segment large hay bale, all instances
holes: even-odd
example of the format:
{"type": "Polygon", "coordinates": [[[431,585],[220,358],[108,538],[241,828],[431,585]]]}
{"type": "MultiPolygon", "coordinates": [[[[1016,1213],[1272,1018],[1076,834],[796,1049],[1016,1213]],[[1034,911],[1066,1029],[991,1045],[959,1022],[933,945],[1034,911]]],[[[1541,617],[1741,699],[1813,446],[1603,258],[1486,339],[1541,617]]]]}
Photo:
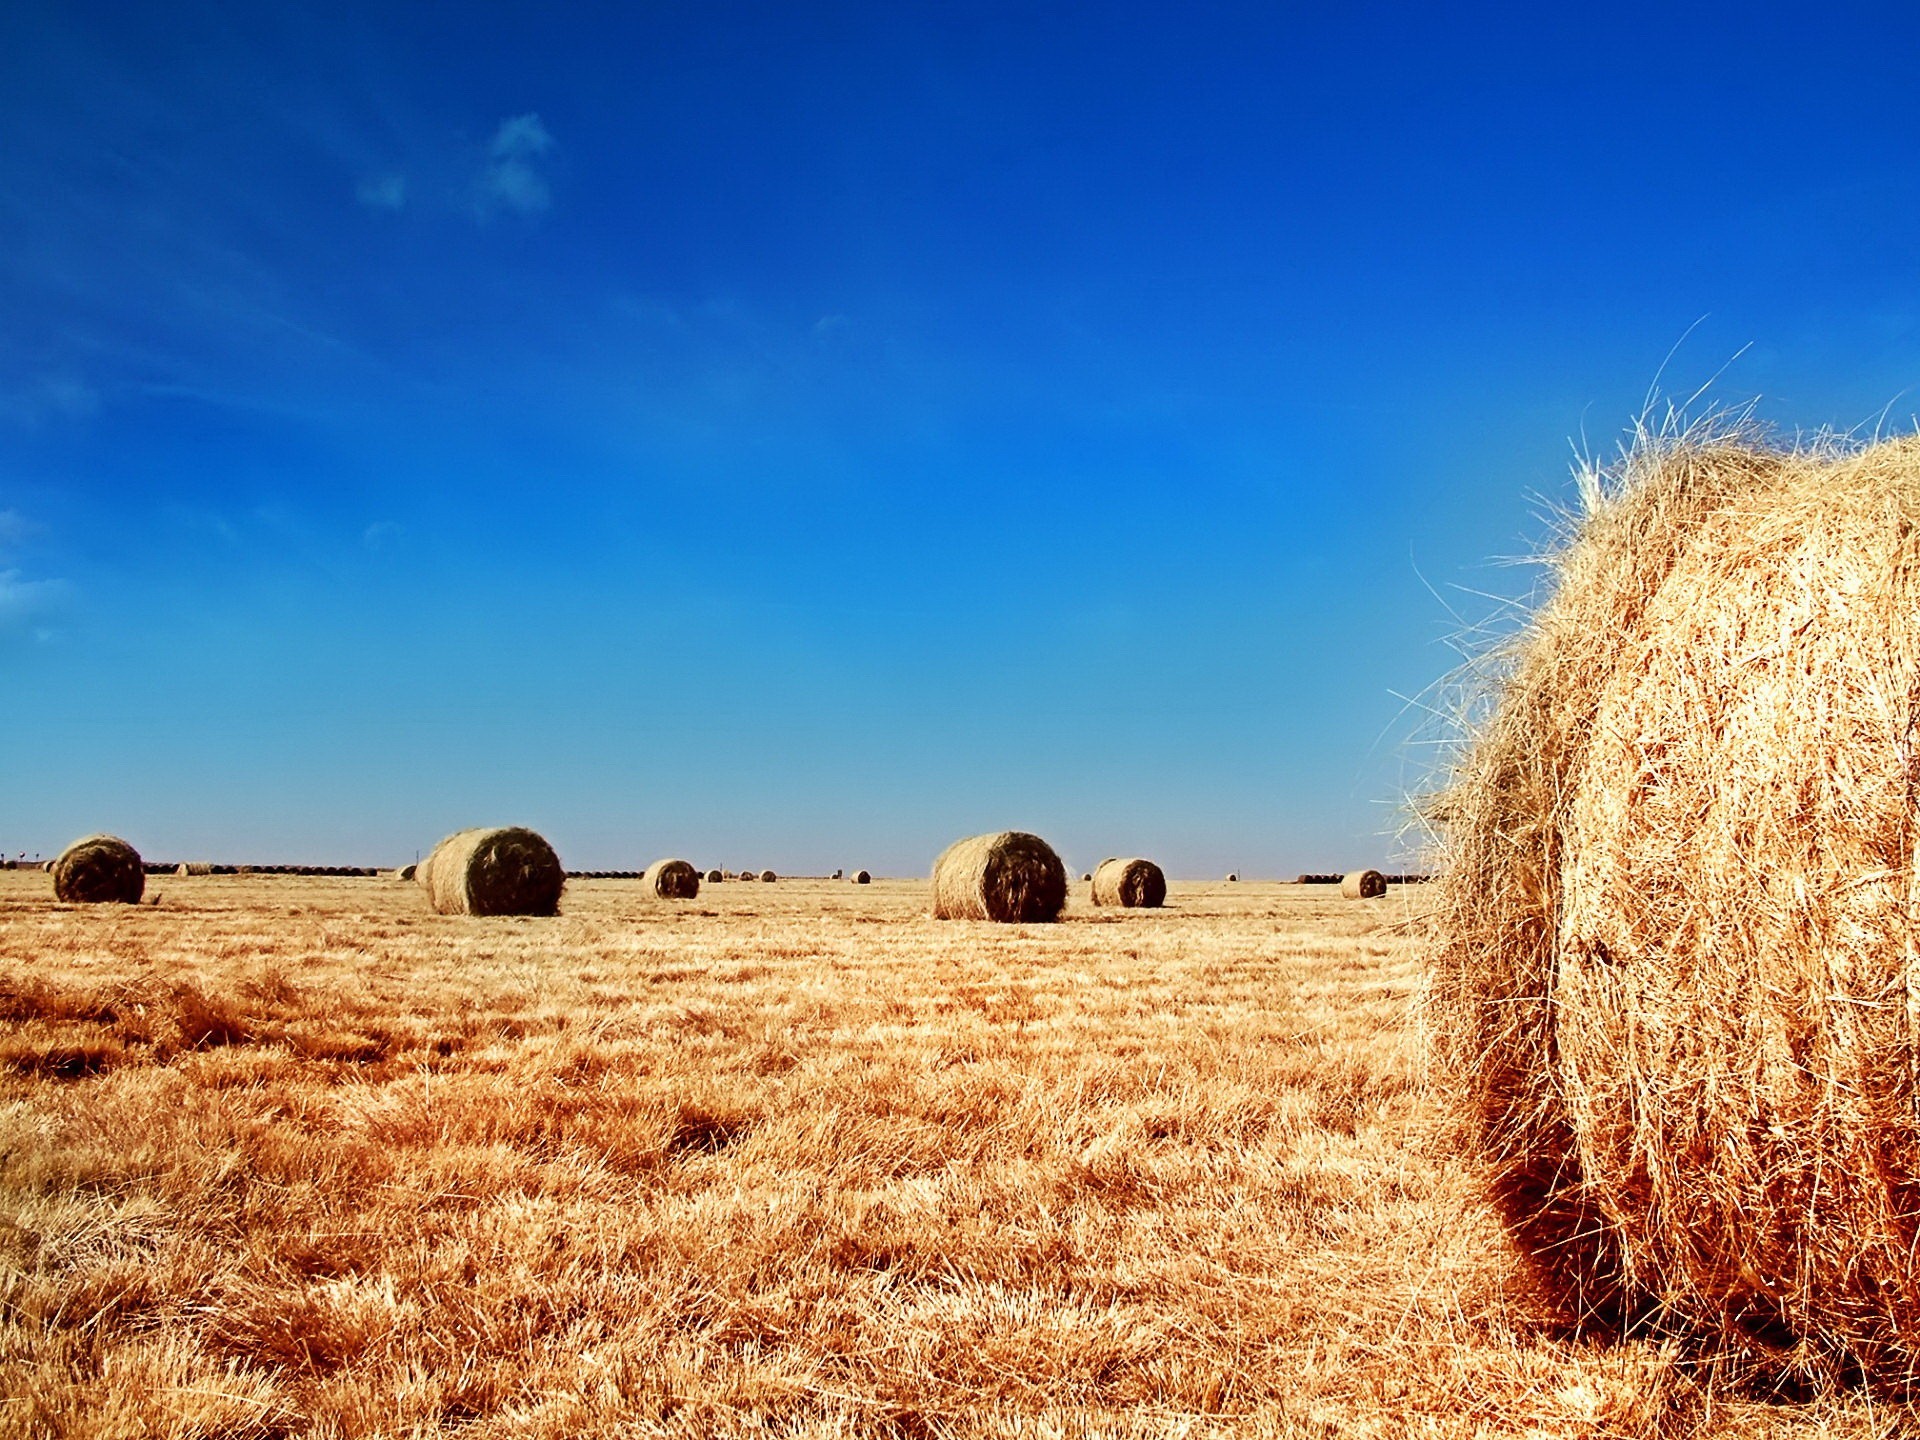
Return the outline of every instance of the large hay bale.
{"type": "Polygon", "coordinates": [[[116,903],[137,904],[145,893],[145,867],[132,845],[112,835],[94,834],[73,842],[53,863],[52,875],[56,899],[71,903],[116,903]]]}
{"type": "Polygon", "coordinates": [[[1135,858],[1106,858],[1092,873],[1091,902],[1097,906],[1117,906],[1129,908],[1158,908],[1164,904],[1168,884],[1160,866],[1150,860],[1135,858]]]}
{"type": "Polygon", "coordinates": [[[962,839],[947,848],[937,860],[932,871],[933,918],[985,919],[1004,922],[1055,921],[1066,900],[1067,879],[1064,865],[1051,847],[1039,837],[1023,832],[999,832],[962,839]]]}
{"type": "Polygon", "coordinates": [[[523,827],[475,828],[455,833],[440,842],[416,868],[415,879],[426,891],[433,909],[442,914],[499,915],[555,915],[566,876],[556,853],[539,834],[523,827]]]}
{"type": "Polygon", "coordinates": [[[872,877],[868,870],[862,869],[856,871],[851,878],[851,883],[858,885],[866,885],[871,883],[872,877]]]}
{"type": "Polygon", "coordinates": [[[643,883],[655,897],[669,899],[692,899],[697,897],[700,886],[700,874],[690,862],[678,859],[660,859],[649,866],[642,876],[643,883]]]}
{"type": "Polygon", "coordinates": [[[1383,896],[1387,889],[1387,877],[1376,869],[1362,869],[1345,873],[1340,880],[1340,889],[1343,897],[1349,899],[1371,899],[1383,896]]]}
{"type": "Polygon", "coordinates": [[[1645,444],[1595,486],[1590,512],[1555,559],[1556,589],[1501,660],[1496,705],[1441,802],[1445,846],[1432,991],[1436,1071],[1463,1088],[1467,1121],[1504,1219],[1552,1293],[1576,1316],[1639,1321],[1797,1384],[1827,1382],[1854,1369],[1911,1394],[1920,1364],[1920,965],[1915,919],[1920,735],[1920,439],[1785,453],[1738,433],[1645,444]]]}

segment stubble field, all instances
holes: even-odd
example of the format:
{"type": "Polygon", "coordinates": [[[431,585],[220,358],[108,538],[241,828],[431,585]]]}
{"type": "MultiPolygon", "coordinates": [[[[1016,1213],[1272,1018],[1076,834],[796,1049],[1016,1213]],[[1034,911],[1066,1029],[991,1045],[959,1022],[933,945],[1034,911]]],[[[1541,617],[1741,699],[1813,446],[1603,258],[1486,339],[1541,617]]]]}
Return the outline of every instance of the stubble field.
{"type": "Polygon", "coordinates": [[[376,879],[149,878],[150,906],[61,907],[43,874],[0,872],[0,1436],[1277,1435],[1896,1435],[1906,1418],[1852,1395],[1785,1407],[1726,1392],[1668,1350],[1563,1337],[1534,1305],[1463,1164],[1439,1143],[1441,1103],[1420,1062],[1418,887],[1355,904],[1325,886],[1175,884],[1165,911],[1093,911],[1080,885],[1063,924],[1013,927],[927,919],[923,882],[711,884],[691,903],[648,901],[631,881],[571,881],[558,919],[437,917],[414,886],[376,879]]]}

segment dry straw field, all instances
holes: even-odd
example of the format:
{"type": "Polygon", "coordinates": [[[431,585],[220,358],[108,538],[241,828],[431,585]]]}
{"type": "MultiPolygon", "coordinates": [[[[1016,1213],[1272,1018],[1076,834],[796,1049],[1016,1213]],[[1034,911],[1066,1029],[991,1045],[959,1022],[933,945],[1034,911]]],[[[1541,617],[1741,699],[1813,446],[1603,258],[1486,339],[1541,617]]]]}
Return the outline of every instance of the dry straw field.
{"type": "Polygon", "coordinates": [[[719,884],[682,903],[651,898],[637,881],[572,881],[553,918],[435,915],[421,886],[389,880],[203,876],[150,879],[147,905],[59,906],[45,874],[2,873],[0,902],[0,1433],[8,1436],[1275,1435],[1894,1435],[1902,1414],[1844,1390],[1799,1404],[1758,1399],[1699,1371],[1672,1344],[1587,1340],[1556,1329],[1463,1163],[1445,1152],[1416,1020],[1423,886],[1350,902],[1325,885],[1173,884],[1164,909],[1094,908],[1078,883],[1058,925],[931,920],[926,882],[719,884]]]}

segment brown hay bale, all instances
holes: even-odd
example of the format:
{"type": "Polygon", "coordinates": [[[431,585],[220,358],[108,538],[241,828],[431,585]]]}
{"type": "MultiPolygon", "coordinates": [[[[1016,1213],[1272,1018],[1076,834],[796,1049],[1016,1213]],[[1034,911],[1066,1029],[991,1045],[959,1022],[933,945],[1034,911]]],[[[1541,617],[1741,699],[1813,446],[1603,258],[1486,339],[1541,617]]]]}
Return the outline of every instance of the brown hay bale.
{"type": "Polygon", "coordinates": [[[725,871],[718,869],[711,869],[706,872],[704,879],[708,882],[713,883],[718,883],[723,882],[726,878],[725,871]]]}
{"type": "Polygon", "coordinates": [[[52,875],[56,899],[71,903],[138,903],[144,893],[145,867],[133,846],[115,836],[96,834],[75,841],[53,863],[52,875]]]}
{"type": "Polygon", "coordinates": [[[174,871],[175,877],[202,876],[211,876],[214,872],[214,866],[209,862],[183,862],[178,865],[174,871]]]}
{"type": "Polygon", "coordinates": [[[1557,588],[1502,660],[1497,706],[1449,789],[1432,987],[1436,1069],[1462,1087],[1469,1136],[1485,1159],[1497,1208],[1552,1293],[1575,1315],[1641,1320],[1794,1383],[1826,1383],[1852,1369],[1911,1394],[1920,1358],[1920,1122],[1916,1119],[1915,750],[1920,672],[1920,439],[1786,453],[1737,433],[1642,444],[1605,485],[1555,564],[1557,588]]]}
{"type": "Polygon", "coordinates": [[[856,871],[851,878],[851,883],[858,885],[866,885],[871,883],[872,877],[868,870],[862,869],[856,871]]]}
{"type": "Polygon", "coordinates": [[[1117,906],[1129,908],[1158,908],[1164,904],[1167,888],[1164,872],[1155,862],[1141,858],[1108,858],[1092,872],[1092,903],[1097,906],[1117,906]]]}
{"type": "Polygon", "coordinates": [[[396,879],[405,882],[410,882],[416,879],[418,866],[416,862],[402,865],[396,872],[396,879]]]}
{"type": "Polygon", "coordinates": [[[1067,874],[1059,857],[1042,838],[1023,832],[997,832],[955,841],[936,861],[932,872],[933,918],[985,919],[1003,922],[1055,921],[1066,900],[1067,874]]]}
{"type": "Polygon", "coordinates": [[[767,883],[774,883],[777,879],[776,873],[769,869],[761,871],[758,877],[759,881],[767,883]]]}
{"type": "Polygon", "coordinates": [[[1349,899],[1366,899],[1377,898],[1386,894],[1387,878],[1383,873],[1373,869],[1363,869],[1346,873],[1340,880],[1340,889],[1343,897],[1349,899]]]}
{"type": "Polygon", "coordinates": [[[41,868],[44,873],[51,874],[55,867],[55,860],[48,860],[41,863],[41,868]]]}
{"type": "Polygon", "coordinates": [[[1237,872],[1230,872],[1224,877],[1226,883],[1237,883],[1240,878],[1237,872]]]}
{"type": "Polygon", "coordinates": [[[678,859],[660,859],[649,866],[642,876],[643,882],[652,894],[659,898],[670,899],[692,899],[697,897],[700,886],[700,874],[689,862],[678,859]]]}
{"type": "Polygon", "coordinates": [[[427,892],[432,907],[441,914],[499,915],[555,915],[566,876],[557,855],[540,835],[522,827],[468,829],[445,838],[418,866],[414,878],[427,892]]]}

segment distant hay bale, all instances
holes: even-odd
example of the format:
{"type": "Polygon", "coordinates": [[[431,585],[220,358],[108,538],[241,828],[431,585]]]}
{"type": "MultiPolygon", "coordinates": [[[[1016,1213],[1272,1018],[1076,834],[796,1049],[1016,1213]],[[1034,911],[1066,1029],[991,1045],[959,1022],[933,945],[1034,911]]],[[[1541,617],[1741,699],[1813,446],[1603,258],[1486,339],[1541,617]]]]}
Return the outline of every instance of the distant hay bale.
{"type": "Polygon", "coordinates": [[[519,827],[469,829],[447,837],[417,866],[415,879],[426,891],[433,909],[442,914],[545,916],[555,914],[566,877],[558,857],[547,842],[535,832],[519,827]]]}
{"type": "Polygon", "coordinates": [[[1056,920],[1067,899],[1067,876],[1062,860],[1044,840],[1024,832],[998,832],[963,839],[948,847],[935,862],[932,875],[933,918],[983,919],[1004,922],[1046,922],[1056,920]]]}
{"type": "Polygon", "coordinates": [[[214,872],[214,866],[209,862],[183,862],[178,865],[174,871],[175,877],[202,876],[211,876],[214,872]]]}
{"type": "Polygon", "coordinates": [[[1230,872],[1224,877],[1226,883],[1237,883],[1240,878],[1237,872],[1230,872]]]}
{"type": "Polygon", "coordinates": [[[843,878],[844,872],[842,868],[836,868],[829,878],[837,881],[843,878]]]}
{"type": "Polygon", "coordinates": [[[1087,872],[1083,872],[1082,879],[1083,882],[1090,882],[1093,878],[1093,872],[1089,871],[1087,872]]]}
{"type": "Polygon", "coordinates": [[[778,879],[776,874],[773,870],[770,869],[761,871],[758,877],[760,882],[769,883],[774,883],[778,879]]]}
{"type": "Polygon", "coordinates": [[[1376,869],[1362,869],[1345,873],[1340,880],[1340,889],[1343,897],[1349,899],[1368,899],[1382,897],[1387,891],[1387,877],[1376,869]]]}
{"type": "Polygon", "coordinates": [[[700,886],[700,874],[690,862],[678,859],[660,859],[649,866],[642,876],[643,883],[655,897],[667,899],[692,899],[697,897],[700,886]]]}
{"type": "Polygon", "coordinates": [[[856,871],[851,878],[851,883],[858,885],[866,885],[871,883],[872,877],[868,870],[862,869],[856,871]]]}
{"type": "Polygon", "coordinates": [[[405,882],[410,882],[416,880],[417,868],[417,863],[411,863],[401,866],[396,872],[396,879],[405,882]]]}
{"type": "Polygon", "coordinates": [[[51,874],[55,867],[55,860],[47,860],[42,862],[41,868],[43,872],[51,874]]]}
{"type": "Polygon", "coordinates": [[[704,879],[708,882],[713,883],[718,883],[723,882],[726,878],[725,871],[718,869],[711,869],[706,872],[704,879]]]}
{"type": "Polygon", "coordinates": [[[1167,882],[1162,868],[1150,860],[1137,858],[1108,858],[1092,872],[1091,902],[1097,906],[1116,906],[1128,908],[1157,908],[1163,906],[1167,890],[1167,882]]]}
{"type": "Polygon", "coordinates": [[[1434,1073],[1459,1090],[1468,1140],[1484,1161],[1492,1200],[1547,1290],[1572,1315],[1635,1323],[1786,1385],[1826,1385],[1854,1373],[1913,1398],[1920,1367],[1920,1054],[1916,1047],[1916,743],[1920,734],[1920,438],[1785,451],[1746,431],[1644,440],[1590,491],[1589,512],[1553,559],[1555,589],[1491,671],[1491,715],[1455,768],[1445,802],[1431,991],[1434,1073]]]}
{"type": "Polygon", "coordinates": [[[136,850],[122,839],[98,833],[73,842],[53,863],[52,874],[56,898],[67,903],[113,903],[138,904],[145,889],[145,868],[136,850]]]}

